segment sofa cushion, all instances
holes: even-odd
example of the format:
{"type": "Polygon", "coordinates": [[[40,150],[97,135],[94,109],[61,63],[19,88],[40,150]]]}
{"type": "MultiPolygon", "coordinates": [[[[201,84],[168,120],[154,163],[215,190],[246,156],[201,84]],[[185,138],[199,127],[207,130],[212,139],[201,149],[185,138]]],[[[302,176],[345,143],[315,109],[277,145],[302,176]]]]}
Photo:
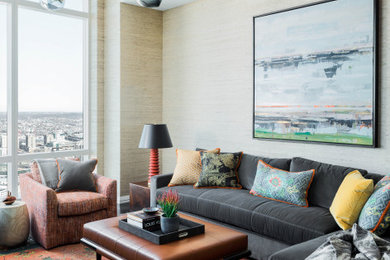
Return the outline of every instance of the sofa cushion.
{"type": "Polygon", "coordinates": [[[255,209],[252,215],[252,230],[256,232],[285,242],[290,244],[294,244],[303,242],[323,235],[335,231],[339,229],[328,209],[320,207],[312,207],[304,208],[291,205],[270,200],[270,201],[259,206],[255,209]]]}
{"type": "Polygon", "coordinates": [[[78,162],[71,160],[61,159],[57,159],[56,163],[58,167],[59,176],[59,180],[57,185],[56,192],[59,192],[75,190],[79,190],[95,192],[97,191],[95,180],[93,176],[93,172],[95,168],[98,161],[97,159],[94,159],[82,162],[78,162]]]}
{"type": "Polygon", "coordinates": [[[58,209],[58,216],[70,216],[81,215],[93,212],[104,209],[107,209],[108,205],[108,201],[106,197],[99,193],[79,191],[74,192],[67,192],[57,193],[58,209]]]}
{"type": "Polygon", "coordinates": [[[194,185],[195,188],[224,188],[241,189],[242,187],[239,183],[238,175],[237,171],[241,160],[242,152],[232,153],[227,153],[217,154],[205,152],[200,152],[201,156],[201,162],[202,170],[199,177],[198,181],[194,185]]]}
{"type": "MultiPolygon", "coordinates": [[[[327,209],[319,207],[314,207],[304,208],[278,202],[263,198],[250,195],[248,190],[216,189],[194,189],[190,186],[178,186],[173,188],[179,193],[180,199],[180,210],[213,219],[245,229],[292,244],[299,243],[325,234],[339,229],[333,218],[327,209]]],[[[168,187],[157,189],[157,196],[168,189],[168,187]]]]}
{"type": "Polygon", "coordinates": [[[385,175],[374,173],[367,173],[364,177],[367,179],[372,179],[374,182],[374,184],[378,183],[384,176],[385,175]]]}
{"type": "Polygon", "coordinates": [[[273,167],[261,160],[259,160],[255,181],[250,192],[253,195],[270,199],[285,203],[303,207],[308,207],[307,194],[312,180],[315,173],[314,170],[299,172],[291,172],[278,169],[273,167]]]}
{"type": "Polygon", "coordinates": [[[288,171],[290,170],[291,159],[275,159],[257,156],[252,155],[244,153],[241,160],[240,166],[238,170],[238,174],[240,182],[244,189],[250,190],[253,185],[256,173],[258,161],[261,159],[266,163],[276,168],[288,171]]]}
{"type": "Polygon", "coordinates": [[[257,197],[250,195],[248,190],[232,190],[224,189],[222,190],[211,190],[201,195],[198,201],[198,210],[197,214],[243,228],[250,230],[252,230],[252,225],[251,223],[253,211],[260,205],[268,202],[268,199],[257,197]]]}
{"type": "Polygon", "coordinates": [[[170,189],[175,190],[178,192],[180,199],[179,205],[179,209],[180,211],[184,211],[196,214],[198,209],[197,204],[198,206],[198,198],[204,193],[212,189],[205,188],[203,189],[195,189],[194,190],[193,185],[180,185],[182,186],[169,187],[165,187],[157,189],[156,194],[156,198],[157,198],[162,195],[163,192],[168,190],[170,189]]]}
{"type": "Polygon", "coordinates": [[[384,234],[390,225],[390,214],[389,210],[390,204],[390,176],[385,176],[376,184],[373,192],[364,206],[360,213],[358,221],[358,225],[363,228],[370,231],[374,232],[378,235],[384,234]]]}
{"type": "Polygon", "coordinates": [[[368,171],[364,170],[352,168],[328,164],[310,160],[302,158],[297,157],[292,159],[290,167],[290,171],[296,172],[309,170],[311,169],[315,169],[315,175],[313,181],[309,190],[308,200],[310,205],[321,206],[319,207],[329,208],[339,187],[347,174],[355,170],[359,170],[364,177],[368,171]]]}
{"type": "Polygon", "coordinates": [[[350,229],[357,220],[360,212],[373,191],[374,186],[373,184],[373,180],[364,178],[359,171],[356,170],[348,174],[344,179],[337,192],[330,208],[329,209],[337,224],[344,230],[350,229]]]}
{"type": "MultiPolygon", "coordinates": [[[[181,186],[177,187],[173,187],[178,191],[180,198],[180,203],[179,210],[191,213],[217,220],[251,230],[251,223],[252,213],[255,208],[261,204],[269,201],[268,199],[257,197],[250,195],[248,190],[216,189],[194,189],[190,186],[181,186]]],[[[162,188],[157,190],[157,196],[167,189],[168,188],[162,188]]]]}
{"type": "MultiPolygon", "coordinates": [[[[170,182],[167,186],[189,185],[193,185],[198,181],[200,174],[202,170],[201,159],[200,151],[185,150],[181,149],[176,149],[176,166],[174,170],[174,173],[170,182]]],[[[221,149],[217,148],[206,152],[215,153],[219,153],[221,149]]]]}

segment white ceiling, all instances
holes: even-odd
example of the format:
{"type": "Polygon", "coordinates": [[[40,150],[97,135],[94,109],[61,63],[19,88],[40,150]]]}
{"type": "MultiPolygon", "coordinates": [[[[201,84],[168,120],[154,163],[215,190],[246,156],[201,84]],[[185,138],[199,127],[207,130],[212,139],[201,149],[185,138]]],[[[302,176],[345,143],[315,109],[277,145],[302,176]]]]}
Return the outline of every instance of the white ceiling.
{"type": "MultiPolygon", "coordinates": [[[[161,5],[157,8],[152,8],[154,9],[164,11],[173,8],[190,3],[190,2],[194,2],[196,0],[162,0],[162,1],[161,5]]],[[[136,0],[121,0],[121,2],[134,5],[138,5],[136,2],[136,0]]]]}

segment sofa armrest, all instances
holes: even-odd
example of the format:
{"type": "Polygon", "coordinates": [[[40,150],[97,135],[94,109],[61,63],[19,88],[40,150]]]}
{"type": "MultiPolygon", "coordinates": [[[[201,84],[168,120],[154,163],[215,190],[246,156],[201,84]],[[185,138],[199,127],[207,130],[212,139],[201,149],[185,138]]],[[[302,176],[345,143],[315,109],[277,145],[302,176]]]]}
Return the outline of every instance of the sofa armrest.
{"type": "Polygon", "coordinates": [[[268,259],[269,260],[303,260],[305,259],[311,254],[320,246],[325,242],[327,241],[327,238],[333,235],[339,231],[336,231],[304,242],[297,244],[291,246],[281,250],[271,255],[268,259]]]}
{"type": "Polygon", "coordinates": [[[94,176],[96,183],[97,188],[97,192],[103,195],[107,198],[108,198],[109,203],[108,210],[108,217],[112,217],[117,216],[117,181],[104,176],[98,175],[99,174],[94,174],[94,176]]]}
{"type": "Polygon", "coordinates": [[[155,207],[156,205],[156,192],[158,188],[164,187],[168,186],[169,183],[172,178],[173,174],[173,173],[169,174],[165,174],[153,176],[151,179],[150,188],[150,205],[151,207],[155,207]]]}

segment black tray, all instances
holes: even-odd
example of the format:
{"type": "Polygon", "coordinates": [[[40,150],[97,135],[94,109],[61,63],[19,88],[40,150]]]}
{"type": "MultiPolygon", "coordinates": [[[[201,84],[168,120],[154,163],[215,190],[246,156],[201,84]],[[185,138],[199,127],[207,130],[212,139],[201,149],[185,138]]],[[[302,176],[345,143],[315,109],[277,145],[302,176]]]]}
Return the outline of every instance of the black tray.
{"type": "Polygon", "coordinates": [[[160,230],[152,231],[148,231],[144,229],[128,224],[126,219],[119,220],[119,228],[125,231],[132,233],[132,234],[147,240],[155,244],[164,244],[186,238],[201,234],[203,234],[205,230],[204,225],[186,219],[180,218],[180,225],[179,230],[171,233],[164,233],[160,230]]]}

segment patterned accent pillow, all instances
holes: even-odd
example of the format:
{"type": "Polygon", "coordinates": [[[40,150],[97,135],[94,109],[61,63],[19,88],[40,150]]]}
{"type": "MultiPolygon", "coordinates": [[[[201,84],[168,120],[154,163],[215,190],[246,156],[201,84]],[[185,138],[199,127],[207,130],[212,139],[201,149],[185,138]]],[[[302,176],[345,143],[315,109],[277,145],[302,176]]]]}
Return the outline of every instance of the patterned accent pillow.
{"type": "Polygon", "coordinates": [[[385,176],[375,185],[374,190],[372,194],[367,201],[362,210],[359,217],[358,221],[358,225],[365,229],[373,232],[378,235],[384,234],[390,225],[390,210],[389,212],[390,204],[390,176],[385,176]]]}
{"type": "MultiPolygon", "coordinates": [[[[201,171],[202,171],[200,151],[196,151],[177,149],[176,152],[177,157],[177,161],[173,176],[168,186],[173,187],[171,186],[184,185],[194,185],[198,181],[201,171]]],[[[215,150],[205,151],[211,153],[216,153],[216,154],[220,153],[220,148],[216,148],[215,150]]]]}
{"type": "Polygon", "coordinates": [[[241,189],[242,187],[239,183],[238,175],[237,172],[241,159],[243,152],[234,153],[230,153],[216,154],[201,152],[201,159],[202,171],[199,178],[198,182],[194,186],[194,188],[224,188],[241,189]]]}
{"type": "Polygon", "coordinates": [[[315,169],[299,172],[290,172],[275,168],[259,159],[255,179],[250,194],[261,197],[277,201],[302,207],[308,207],[307,194],[308,196],[308,190],[315,174],[315,169]]]}

